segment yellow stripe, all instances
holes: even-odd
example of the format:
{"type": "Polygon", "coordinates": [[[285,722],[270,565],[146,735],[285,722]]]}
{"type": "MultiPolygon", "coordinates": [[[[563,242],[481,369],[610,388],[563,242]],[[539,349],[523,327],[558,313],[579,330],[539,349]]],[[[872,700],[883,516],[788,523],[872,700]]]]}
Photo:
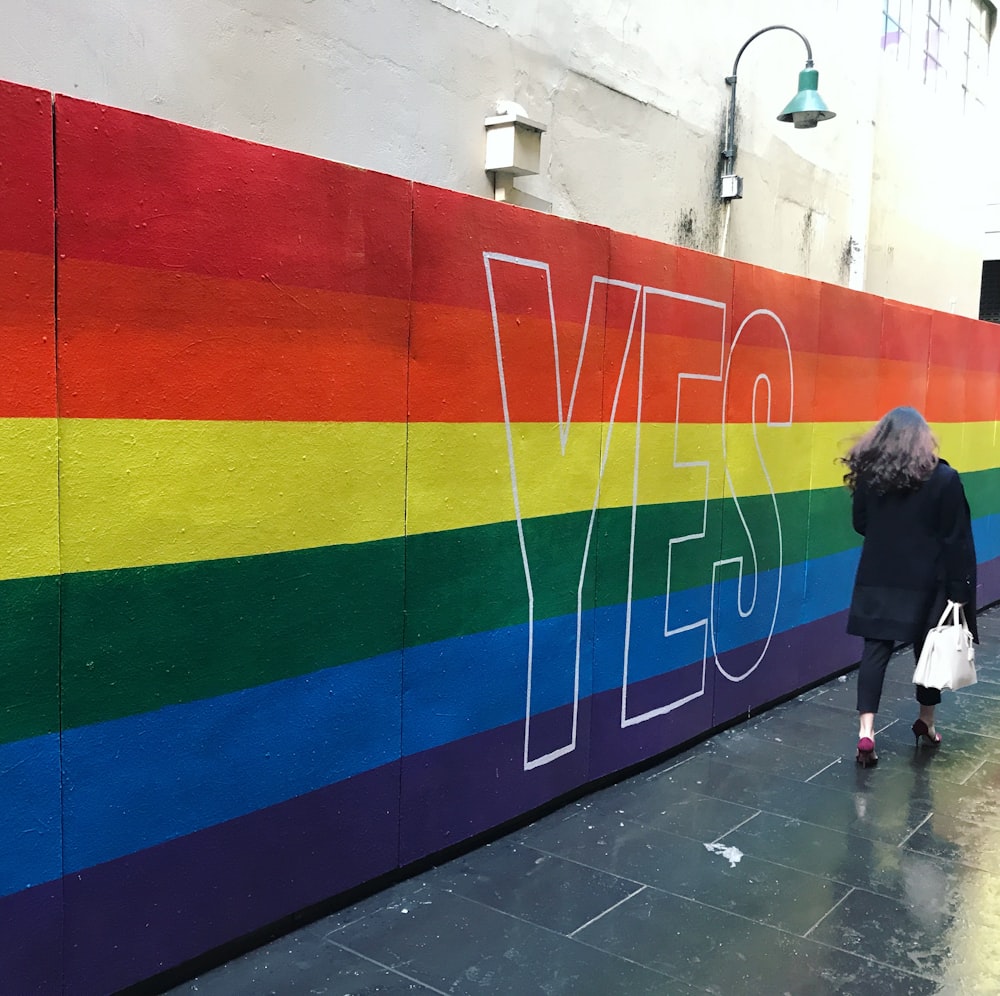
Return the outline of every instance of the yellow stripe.
{"type": "MultiPolygon", "coordinates": [[[[466,528],[515,518],[506,429],[502,424],[394,423],[301,423],[123,420],[61,420],[63,570],[80,571],[230,557],[396,537],[404,531],[404,486],[408,488],[405,528],[412,534],[466,528]]],[[[740,497],[766,493],[769,483],[779,493],[841,486],[843,468],[834,461],[869,423],[807,423],[757,430],[763,467],[749,425],[729,426],[725,442],[731,481],[740,497]]],[[[512,426],[518,500],[524,518],[590,510],[596,493],[605,426],[589,422],[572,426],[563,452],[557,426],[532,423],[512,426]]],[[[56,568],[52,442],[53,422],[10,419],[0,471],[18,516],[7,516],[8,577],[53,572],[56,568]]],[[[705,471],[698,467],[674,467],[675,426],[645,423],[641,428],[637,499],[641,505],[700,500],[705,494],[705,471]]],[[[994,422],[935,426],[945,457],[962,472],[1000,466],[994,422]]],[[[634,483],[635,425],[615,425],[600,493],[602,507],[630,507],[634,483]]],[[[709,462],[708,497],[727,495],[721,425],[682,425],[678,441],[678,462],[709,462]]]]}
{"type": "Polygon", "coordinates": [[[940,443],[940,455],[961,473],[984,470],[1000,466],[1000,422],[978,422],[976,423],[936,423],[931,426],[940,443]]]}
{"type": "MultiPolygon", "coordinates": [[[[420,423],[410,425],[407,526],[409,532],[425,532],[485,524],[515,516],[506,430],[501,424],[465,425],[420,423]]],[[[512,426],[514,462],[521,515],[525,517],[590,510],[600,482],[601,507],[629,507],[633,499],[636,435],[634,423],[614,426],[603,479],[599,482],[599,462],[605,426],[590,423],[572,426],[563,451],[557,425],[532,424],[512,426]]],[[[779,493],[840,485],[843,472],[834,463],[841,439],[861,427],[805,424],[757,429],[761,452],[773,488],[779,493]]],[[[637,499],[640,505],[701,500],[706,494],[705,470],[699,467],[674,467],[675,426],[643,423],[640,436],[637,499]]],[[[677,463],[709,463],[708,497],[719,498],[727,491],[721,425],[691,424],[679,428],[677,463]]],[[[739,425],[727,429],[726,449],[733,485],[741,496],[766,493],[767,485],[749,426],[739,425]]]]}
{"type": "Polygon", "coordinates": [[[399,423],[297,423],[129,420],[61,420],[62,564],[67,572],[230,557],[380,539],[403,534],[406,425],[399,423]]]}
{"type": "MultiPolygon", "coordinates": [[[[413,534],[482,525],[514,517],[514,502],[506,433],[503,424],[411,423],[409,433],[407,530],[413,534]]],[[[726,461],[720,424],[682,424],[678,437],[677,462],[709,462],[708,496],[715,499],[727,493],[726,462],[738,496],[768,493],[768,480],[777,493],[841,487],[844,469],[836,460],[871,423],[803,423],[757,430],[761,456],[757,455],[752,428],[744,423],[726,428],[726,461]]],[[[511,427],[518,498],[522,516],[554,515],[591,509],[596,491],[604,426],[592,423],[571,426],[564,451],[560,444],[558,426],[533,423],[511,427]]],[[[705,472],[700,468],[674,467],[675,426],[645,423],[641,428],[637,500],[641,505],[700,500],[705,496],[705,472]]],[[[961,471],[981,470],[1000,465],[994,422],[933,426],[942,443],[942,455],[961,471]]],[[[633,503],[635,425],[623,424],[615,426],[600,491],[602,507],[624,507],[633,503]]]]}
{"type": "Polygon", "coordinates": [[[57,447],[57,424],[55,419],[9,418],[0,420],[0,578],[5,579],[50,575],[58,572],[57,447]]]}

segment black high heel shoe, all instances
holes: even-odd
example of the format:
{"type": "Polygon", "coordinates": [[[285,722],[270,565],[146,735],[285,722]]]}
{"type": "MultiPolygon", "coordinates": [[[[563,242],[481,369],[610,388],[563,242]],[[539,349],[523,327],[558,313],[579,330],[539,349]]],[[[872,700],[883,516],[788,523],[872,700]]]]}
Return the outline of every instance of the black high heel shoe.
{"type": "Polygon", "coordinates": [[[941,735],[935,732],[934,736],[931,736],[929,726],[921,719],[917,719],[913,724],[911,728],[915,736],[915,746],[920,746],[922,743],[928,746],[935,747],[939,746],[942,740],[941,735]]]}
{"type": "Polygon", "coordinates": [[[873,740],[867,737],[862,737],[858,742],[856,761],[861,766],[865,768],[876,766],[878,758],[875,752],[875,745],[873,740]]]}

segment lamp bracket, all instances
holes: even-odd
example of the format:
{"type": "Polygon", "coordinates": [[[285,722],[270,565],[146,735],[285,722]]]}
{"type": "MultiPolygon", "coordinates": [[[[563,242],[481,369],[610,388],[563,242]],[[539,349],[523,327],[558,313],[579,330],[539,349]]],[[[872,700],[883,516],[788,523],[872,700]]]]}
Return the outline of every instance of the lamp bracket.
{"type": "Polygon", "coordinates": [[[726,124],[725,138],[722,152],[723,164],[720,179],[720,199],[729,200],[742,196],[742,179],[734,174],[736,151],[735,129],[736,123],[736,97],[738,65],[745,50],[755,39],[768,32],[775,30],[785,30],[790,31],[801,39],[806,49],[806,69],[813,69],[813,58],[811,46],[807,38],[795,28],[782,24],[774,24],[760,29],[748,38],[740,48],[734,61],[731,74],[724,79],[730,90],[730,98],[726,124]]]}

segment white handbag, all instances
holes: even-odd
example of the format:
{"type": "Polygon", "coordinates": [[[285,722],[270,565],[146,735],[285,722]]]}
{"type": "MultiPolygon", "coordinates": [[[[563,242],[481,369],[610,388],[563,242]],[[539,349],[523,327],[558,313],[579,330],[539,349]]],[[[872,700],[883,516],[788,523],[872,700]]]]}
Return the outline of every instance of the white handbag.
{"type": "Polygon", "coordinates": [[[973,638],[966,621],[964,611],[960,603],[949,600],[936,626],[928,632],[913,677],[913,683],[931,688],[955,690],[977,683],[973,638]]]}

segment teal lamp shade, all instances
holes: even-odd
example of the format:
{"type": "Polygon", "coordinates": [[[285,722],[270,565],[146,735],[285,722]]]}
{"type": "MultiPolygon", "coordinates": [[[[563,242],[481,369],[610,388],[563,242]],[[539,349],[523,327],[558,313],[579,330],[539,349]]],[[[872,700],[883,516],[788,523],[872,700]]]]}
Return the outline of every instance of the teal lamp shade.
{"type": "Polygon", "coordinates": [[[778,120],[784,122],[792,122],[796,128],[814,128],[818,122],[834,118],[836,114],[829,109],[817,91],[818,79],[818,70],[807,68],[799,73],[798,92],[778,116],[778,120]]]}

